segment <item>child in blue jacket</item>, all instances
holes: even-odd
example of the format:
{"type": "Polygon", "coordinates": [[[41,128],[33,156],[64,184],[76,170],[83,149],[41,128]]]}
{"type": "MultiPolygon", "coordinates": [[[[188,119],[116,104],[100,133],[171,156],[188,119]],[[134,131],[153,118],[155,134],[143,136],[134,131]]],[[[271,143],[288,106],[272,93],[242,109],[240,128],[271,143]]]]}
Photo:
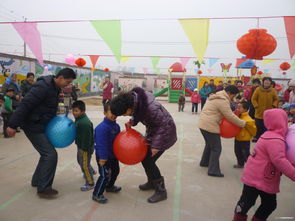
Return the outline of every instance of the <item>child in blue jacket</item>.
{"type": "Polygon", "coordinates": [[[110,105],[108,101],[104,106],[104,113],[105,117],[103,121],[95,128],[94,134],[94,138],[95,144],[94,148],[96,152],[96,159],[98,164],[99,170],[100,175],[95,186],[92,199],[97,202],[102,203],[106,203],[108,199],[104,197],[103,193],[106,189],[106,192],[113,192],[115,193],[120,191],[122,187],[115,186],[114,184],[120,171],[119,165],[118,161],[114,155],[113,150],[113,143],[116,137],[120,132],[120,126],[116,122],[116,116],[112,114],[110,110],[110,105]]]}

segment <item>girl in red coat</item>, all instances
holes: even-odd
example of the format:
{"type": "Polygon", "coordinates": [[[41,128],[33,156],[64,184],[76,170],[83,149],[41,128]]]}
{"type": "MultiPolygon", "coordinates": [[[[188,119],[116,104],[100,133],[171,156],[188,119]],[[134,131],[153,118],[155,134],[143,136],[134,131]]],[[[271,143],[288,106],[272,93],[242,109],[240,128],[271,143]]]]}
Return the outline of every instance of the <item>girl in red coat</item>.
{"type": "Polygon", "coordinates": [[[194,91],[191,96],[192,110],[192,114],[196,113],[197,115],[198,109],[198,105],[201,101],[201,98],[199,94],[198,93],[198,89],[196,89],[198,88],[194,89],[194,91]]]}

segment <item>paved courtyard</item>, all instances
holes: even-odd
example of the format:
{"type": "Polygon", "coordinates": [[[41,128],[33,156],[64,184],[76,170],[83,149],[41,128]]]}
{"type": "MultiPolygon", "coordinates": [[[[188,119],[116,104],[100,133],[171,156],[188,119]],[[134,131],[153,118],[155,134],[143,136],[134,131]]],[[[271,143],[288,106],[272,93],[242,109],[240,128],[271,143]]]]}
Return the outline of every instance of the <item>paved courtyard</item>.
{"type": "MultiPolygon", "coordinates": [[[[163,154],[158,163],[165,178],[168,195],[168,200],[154,204],[150,204],[145,201],[154,192],[150,191],[145,192],[139,191],[138,185],[146,181],[145,174],[141,164],[133,166],[128,166],[121,164],[121,171],[116,184],[122,186],[122,191],[116,194],[106,193],[105,195],[110,201],[103,205],[90,200],[92,192],[81,192],[79,187],[85,183],[80,169],[76,161],[76,147],[73,143],[70,147],[58,150],[58,167],[53,185],[60,193],[56,199],[48,200],[39,198],[36,194],[36,189],[30,186],[31,177],[37,163],[39,156],[25,136],[23,132],[17,134],[15,138],[7,139],[0,137],[0,221],[47,221],[51,220],[62,221],[93,221],[97,220],[120,221],[230,221],[232,217],[234,208],[242,190],[242,184],[239,180],[242,169],[234,169],[235,159],[233,147],[233,139],[222,139],[223,148],[221,158],[221,168],[225,178],[216,178],[207,176],[207,170],[198,166],[204,145],[204,141],[199,130],[196,126],[199,115],[192,115],[190,111],[191,105],[187,103],[184,112],[178,112],[177,104],[169,104],[165,101],[161,101],[170,112],[176,122],[178,134],[178,140],[176,144],[163,154]]],[[[278,207],[268,220],[287,220],[295,220],[295,203],[295,184],[282,175],[281,192],[278,196],[278,207]]],[[[95,126],[103,119],[102,106],[87,106],[87,113],[95,126]]],[[[123,130],[124,123],[130,118],[126,117],[119,117],[118,122],[123,130]]],[[[143,133],[145,128],[140,124],[134,128],[143,133]]],[[[92,163],[93,167],[97,169],[96,163],[93,156],[92,163]]],[[[249,213],[250,217],[254,213],[253,209],[249,213]]]]}

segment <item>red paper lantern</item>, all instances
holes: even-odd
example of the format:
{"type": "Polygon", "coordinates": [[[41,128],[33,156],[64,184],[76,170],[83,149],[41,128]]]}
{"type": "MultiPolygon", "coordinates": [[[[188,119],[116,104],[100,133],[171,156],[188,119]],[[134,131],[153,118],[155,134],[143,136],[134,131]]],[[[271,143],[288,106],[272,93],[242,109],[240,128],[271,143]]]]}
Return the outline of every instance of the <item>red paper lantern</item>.
{"type": "Polygon", "coordinates": [[[197,74],[198,73],[200,76],[203,72],[200,70],[198,70],[197,74]]]}
{"type": "Polygon", "coordinates": [[[109,72],[111,70],[109,68],[105,68],[104,70],[105,72],[109,72]]]}
{"type": "Polygon", "coordinates": [[[278,84],[275,85],[275,90],[278,92],[282,90],[283,89],[282,85],[278,84]]]}
{"type": "Polygon", "coordinates": [[[272,35],[268,34],[266,29],[250,29],[248,33],[239,38],[237,42],[237,47],[238,49],[241,53],[246,55],[246,58],[251,59],[262,60],[264,55],[265,56],[266,56],[270,54],[276,49],[277,43],[275,39],[272,35]]]}
{"type": "Polygon", "coordinates": [[[172,72],[186,72],[186,70],[181,63],[177,62],[175,63],[172,65],[171,65],[169,69],[172,69],[171,73],[172,72]]]}
{"type": "Polygon", "coordinates": [[[257,73],[258,75],[262,75],[264,73],[262,71],[258,71],[257,73]]]}
{"type": "Polygon", "coordinates": [[[75,64],[79,67],[81,67],[85,66],[86,62],[85,59],[81,58],[79,58],[75,60],[75,64]]]}
{"type": "Polygon", "coordinates": [[[284,62],[280,64],[280,69],[284,71],[288,70],[291,66],[288,62],[284,62]]]}

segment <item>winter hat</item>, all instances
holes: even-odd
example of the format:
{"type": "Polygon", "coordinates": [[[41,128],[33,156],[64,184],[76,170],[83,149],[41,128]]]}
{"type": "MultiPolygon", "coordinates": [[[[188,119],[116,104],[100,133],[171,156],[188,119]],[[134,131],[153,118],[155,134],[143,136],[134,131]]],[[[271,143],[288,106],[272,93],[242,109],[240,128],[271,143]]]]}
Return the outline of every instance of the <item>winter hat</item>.
{"type": "Polygon", "coordinates": [[[288,85],[289,86],[295,86],[295,79],[294,79],[290,80],[290,81],[288,85]]]}
{"type": "Polygon", "coordinates": [[[195,87],[194,92],[197,92],[199,90],[196,88],[195,87]]]}

